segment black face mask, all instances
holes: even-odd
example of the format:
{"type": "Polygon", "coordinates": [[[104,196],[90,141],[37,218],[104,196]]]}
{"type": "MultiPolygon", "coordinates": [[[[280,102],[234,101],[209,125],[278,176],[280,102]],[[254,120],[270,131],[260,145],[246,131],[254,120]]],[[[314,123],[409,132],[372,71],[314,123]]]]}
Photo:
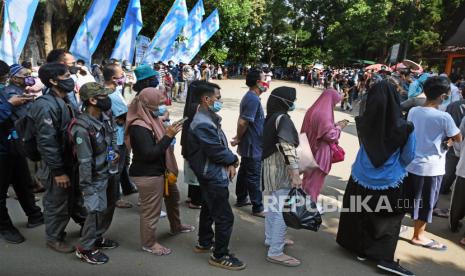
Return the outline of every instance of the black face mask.
{"type": "Polygon", "coordinates": [[[71,74],[77,74],[79,70],[79,67],[75,66],[69,66],[68,69],[71,74]]]}
{"type": "Polygon", "coordinates": [[[67,78],[69,79],[62,80],[58,80],[58,84],[57,86],[62,89],[66,92],[69,92],[74,91],[75,85],[75,83],[73,79],[71,78],[67,78]]]}
{"type": "Polygon", "coordinates": [[[96,107],[100,109],[101,111],[106,112],[110,110],[112,105],[111,100],[109,97],[107,97],[103,99],[97,99],[96,107]]]}

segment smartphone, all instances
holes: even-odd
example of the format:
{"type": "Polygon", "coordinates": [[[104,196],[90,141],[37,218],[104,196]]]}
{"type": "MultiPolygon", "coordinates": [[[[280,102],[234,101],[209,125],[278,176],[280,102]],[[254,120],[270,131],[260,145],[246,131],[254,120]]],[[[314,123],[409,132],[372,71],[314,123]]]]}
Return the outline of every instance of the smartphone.
{"type": "Polygon", "coordinates": [[[180,125],[184,123],[184,122],[188,120],[188,117],[186,117],[182,118],[182,119],[175,122],[174,123],[173,125],[180,125]]]}
{"type": "Polygon", "coordinates": [[[19,97],[24,99],[28,101],[32,101],[35,100],[36,95],[35,97],[35,95],[23,94],[24,95],[19,95],[19,97]]]}

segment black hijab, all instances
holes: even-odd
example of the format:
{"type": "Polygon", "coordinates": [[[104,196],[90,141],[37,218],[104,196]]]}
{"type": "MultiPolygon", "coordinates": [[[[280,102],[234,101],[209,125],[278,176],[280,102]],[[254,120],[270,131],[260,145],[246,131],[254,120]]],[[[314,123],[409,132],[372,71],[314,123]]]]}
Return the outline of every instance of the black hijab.
{"type": "Polygon", "coordinates": [[[263,155],[262,159],[265,159],[277,151],[276,143],[278,144],[280,138],[297,147],[299,143],[298,133],[288,113],[290,107],[296,99],[296,89],[294,88],[282,86],[277,88],[272,91],[267,103],[267,114],[265,121],[263,136],[263,155]],[[276,129],[276,120],[282,114],[278,127],[276,129]]]}
{"type": "Polygon", "coordinates": [[[371,87],[368,92],[365,111],[362,116],[356,118],[358,134],[361,141],[374,167],[380,167],[387,161],[394,152],[405,145],[411,132],[414,130],[413,125],[402,118],[400,103],[400,98],[395,86],[386,80],[382,80],[371,87]]]}

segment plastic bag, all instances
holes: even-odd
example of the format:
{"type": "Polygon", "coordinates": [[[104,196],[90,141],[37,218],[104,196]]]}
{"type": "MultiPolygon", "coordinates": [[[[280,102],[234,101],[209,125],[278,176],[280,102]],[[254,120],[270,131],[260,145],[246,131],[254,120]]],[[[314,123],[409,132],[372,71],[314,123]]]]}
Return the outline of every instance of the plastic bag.
{"type": "Polygon", "coordinates": [[[283,217],[285,222],[288,227],[296,229],[305,229],[317,232],[322,222],[321,215],[318,210],[316,205],[305,193],[302,189],[292,188],[289,193],[289,197],[286,201],[283,210],[283,217]]]}

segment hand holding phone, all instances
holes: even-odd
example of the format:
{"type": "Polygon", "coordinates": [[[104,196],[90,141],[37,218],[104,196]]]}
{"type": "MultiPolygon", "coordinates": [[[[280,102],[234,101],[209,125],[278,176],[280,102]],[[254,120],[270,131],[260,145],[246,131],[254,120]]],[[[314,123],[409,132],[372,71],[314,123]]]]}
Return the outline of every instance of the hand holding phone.
{"type": "Polygon", "coordinates": [[[175,122],[174,123],[173,125],[182,125],[184,122],[188,120],[188,117],[185,117],[175,122]]]}

